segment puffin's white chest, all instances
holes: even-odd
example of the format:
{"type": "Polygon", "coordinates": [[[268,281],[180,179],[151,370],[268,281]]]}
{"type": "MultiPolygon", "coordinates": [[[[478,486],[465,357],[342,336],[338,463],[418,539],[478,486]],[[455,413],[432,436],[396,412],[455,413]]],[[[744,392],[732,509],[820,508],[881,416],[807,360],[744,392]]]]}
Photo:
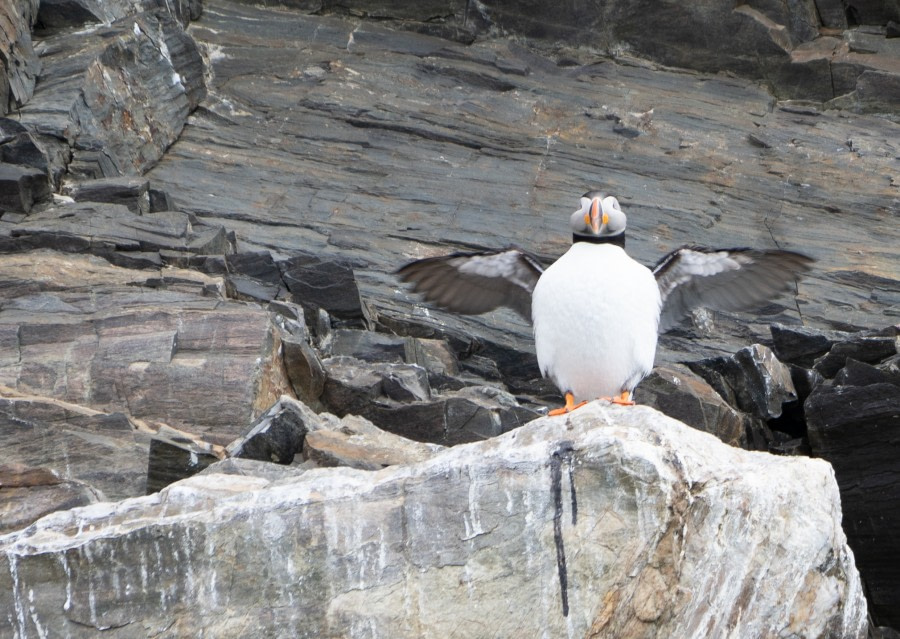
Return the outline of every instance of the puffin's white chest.
{"type": "Polygon", "coordinates": [[[542,372],[554,382],[562,392],[572,391],[578,401],[619,394],[622,390],[631,390],[653,367],[661,302],[658,286],[651,271],[628,256],[623,249],[613,245],[577,242],[541,276],[533,292],[532,311],[537,359],[542,372]]]}

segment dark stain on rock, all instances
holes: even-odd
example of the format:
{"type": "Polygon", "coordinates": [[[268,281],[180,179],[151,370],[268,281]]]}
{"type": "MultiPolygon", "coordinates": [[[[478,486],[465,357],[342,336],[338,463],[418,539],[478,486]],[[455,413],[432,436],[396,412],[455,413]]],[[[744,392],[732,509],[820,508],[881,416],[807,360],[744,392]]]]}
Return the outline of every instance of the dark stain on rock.
{"type": "Polygon", "coordinates": [[[551,491],[554,507],[554,539],[556,551],[563,615],[567,617],[569,609],[568,600],[568,582],[564,544],[562,534],[562,467],[564,463],[568,465],[572,514],[572,523],[575,524],[577,519],[577,502],[574,481],[574,474],[572,462],[573,456],[573,447],[571,442],[563,441],[551,455],[550,465],[551,477],[551,491]]]}

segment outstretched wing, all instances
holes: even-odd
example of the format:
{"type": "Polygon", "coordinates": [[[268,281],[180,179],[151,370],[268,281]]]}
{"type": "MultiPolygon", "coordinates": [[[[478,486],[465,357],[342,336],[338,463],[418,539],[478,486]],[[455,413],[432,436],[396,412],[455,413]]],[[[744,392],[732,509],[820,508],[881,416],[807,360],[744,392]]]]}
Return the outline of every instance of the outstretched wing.
{"type": "Polygon", "coordinates": [[[667,330],[697,307],[708,307],[723,310],[741,310],[764,302],[793,285],[796,277],[809,270],[814,260],[802,254],[781,250],[760,250],[747,248],[713,249],[698,247],[684,247],[667,254],[653,269],[660,291],[663,304],[659,327],[660,332],[667,330]]]}
{"type": "Polygon", "coordinates": [[[403,281],[414,285],[413,290],[423,295],[425,300],[445,309],[462,314],[478,314],[490,311],[502,306],[510,307],[529,321],[531,320],[531,293],[543,270],[537,259],[518,249],[510,249],[496,252],[458,253],[446,256],[427,258],[411,262],[396,272],[403,281]]]}

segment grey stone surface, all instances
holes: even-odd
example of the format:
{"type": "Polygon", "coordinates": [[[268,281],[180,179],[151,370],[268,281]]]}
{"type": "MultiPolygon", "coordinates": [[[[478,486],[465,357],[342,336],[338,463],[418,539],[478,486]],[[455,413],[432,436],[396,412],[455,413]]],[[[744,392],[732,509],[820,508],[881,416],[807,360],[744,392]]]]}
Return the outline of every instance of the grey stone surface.
{"type": "Polygon", "coordinates": [[[302,452],[304,440],[309,432],[318,428],[321,421],[317,415],[303,403],[283,397],[260,416],[247,432],[228,446],[226,450],[229,456],[236,458],[244,458],[272,462],[284,465],[290,465],[296,455],[302,452]]]}
{"type": "Polygon", "coordinates": [[[13,0],[0,5],[0,78],[0,116],[26,103],[32,96],[37,79],[42,70],[41,61],[33,48],[31,30],[36,20],[39,4],[38,0],[13,0]]]}
{"type": "Polygon", "coordinates": [[[17,224],[0,226],[0,245],[8,252],[40,248],[48,248],[74,252],[90,251],[101,254],[111,249],[119,252],[177,250],[200,254],[233,252],[233,242],[223,226],[193,219],[189,214],[171,211],[138,215],[123,205],[94,202],[84,202],[51,207],[31,215],[17,224]]]}
{"type": "Polygon", "coordinates": [[[390,273],[408,259],[458,250],[521,245],[549,261],[564,251],[570,239],[564,223],[579,194],[596,185],[616,194],[630,217],[629,251],[647,265],[681,244],[777,246],[804,251],[828,265],[803,281],[795,297],[781,299],[739,324],[719,315],[712,334],[691,328],[662,340],[662,363],[731,352],[766,335],[772,321],[826,328],[851,328],[883,323],[884,314],[896,312],[899,289],[892,246],[900,241],[894,225],[884,223],[897,208],[894,161],[898,151],[892,123],[876,117],[775,108],[772,96],[752,83],[732,78],[666,72],[630,59],[573,58],[571,67],[508,40],[487,40],[468,47],[420,34],[397,32],[367,21],[308,16],[288,27],[278,13],[221,2],[189,31],[213,55],[211,95],[150,178],[172,192],[178,206],[235,230],[247,249],[265,248],[287,256],[298,249],[366,261],[354,270],[362,298],[371,300],[379,321],[399,317],[480,342],[522,393],[539,374],[530,353],[530,327],[503,312],[464,320],[424,308],[408,317],[415,300],[398,287],[390,273]],[[628,140],[613,131],[614,121],[585,115],[598,112],[621,118],[655,108],[647,132],[628,140]],[[861,254],[834,248],[845,245],[842,229],[853,228],[861,254]],[[746,140],[749,133],[769,136],[771,148],[759,148],[746,140]],[[279,133],[259,138],[271,121],[279,122],[279,133]],[[273,36],[281,43],[276,60],[268,57],[273,36]],[[326,139],[316,140],[310,131],[328,131],[326,139]],[[230,161],[203,163],[209,155],[230,161]],[[245,178],[261,188],[242,188],[245,178]],[[829,300],[840,300],[840,313],[829,300]]]}
{"type": "Polygon", "coordinates": [[[200,445],[196,442],[184,439],[167,439],[156,437],[151,439],[147,455],[149,460],[146,475],[146,484],[147,494],[156,492],[177,481],[193,475],[222,459],[222,454],[209,445],[200,445]]]}
{"type": "Polygon", "coordinates": [[[670,367],[658,367],[642,382],[637,401],[653,407],[667,415],[702,431],[710,433],[727,443],[736,446],[747,448],[751,442],[745,430],[746,417],[726,402],[708,383],[685,367],[674,365],[670,367]]]}
{"type": "Polygon", "coordinates": [[[498,438],[437,453],[424,462],[379,470],[315,469],[278,479],[230,474],[203,474],[181,481],[152,496],[53,514],[29,529],[0,537],[0,615],[20,637],[41,630],[51,635],[126,637],[138,632],[189,634],[199,628],[218,637],[245,637],[249,618],[255,634],[276,637],[459,637],[480,635],[490,619],[491,633],[503,636],[692,636],[699,627],[705,635],[768,636],[788,632],[797,637],[865,638],[867,625],[862,588],[841,528],[838,494],[830,466],[820,460],[775,457],[740,451],[645,407],[630,409],[593,404],[564,419],[545,419],[498,438]]]}
{"type": "Polygon", "coordinates": [[[31,467],[20,463],[11,463],[7,462],[0,466],[0,535],[25,528],[44,515],[60,510],[66,510],[98,501],[98,494],[86,483],[61,479],[53,469],[31,467]]]}
{"type": "Polygon", "coordinates": [[[900,547],[896,544],[894,532],[900,524],[900,511],[895,507],[900,501],[900,482],[896,462],[900,449],[900,393],[896,384],[881,381],[861,386],[821,386],[805,401],[805,407],[812,453],[831,462],[840,487],[844,512],[844,529],[853,548],[857,564],[866,581],[867,595],[875,624],[895,626],[898,618],[895,603],[900,595],[900,547]]]}
{"type": "Polygon", "coordinates": [[[17,118],[37,133],[66,141],[73,151],[66,170],[75,178],[138,175],[156,163],[181,132],[188,114],[205,95],[204,68],[196,43],[185,34],[182,25],[170,10],[177,10],[181,3],[149,3],[155,11],[140,11],[141,4],[121,2],[95,5],[109,23],[92,26],[87,32],[68,29],[49,34],[41,40],[38,50],[42,66],[41,82],[35,93],[17,112],[17,118]]]}
{"type": "MultiPolygon", "coordinates": [[[[34,0],[0,6],[0,59],[8,63],[0,77],[0,104],[22,102],[0,125],[0,160],[36,170],[52,188],[105,185],[92,177],[132,175],[162,197],[134,207],[40,198],[0,216],[0,339],[0,398],[26,393],[15,414],[50,442],[46,455],[20,437],[8,446],[36,467],[59,473],[63,449],[83,455],[57,485],[21,488],[58,493],[42,501],[65,509],[71,487],[89,502],[104,480],[92,458],[124,447],[120,498],[135,495],[140,475],[125,462],[146,457],[151,435],[167,442],[188,463],[195,445],[226,445],[284,394],[292,391],[317,411],[329,407],[344,418],[320,416],[322,427],[262,451],[307,469],[317,464],[372,468],[414,462],[429,446],[398,437],[453,444],[498,436],[531,420],[538,407],[559,402],[558,392],[539,378],[528,325],[509,313],[461,319],[419,306],[392,274],[409,258],[518,244],[548,263],[569,246],[566,220],[580,193],[597,186],[617,195],[629,216],[629,252],[647,265],[681,244],[776,247],[805,251],[819,262],[794,292],[748,315],[702,312],[661,339],[657,372],[637,396],[733,443],[793,454],[809,452],[804,410],[843,392],[878,398],[892,382],[891,334],[852,333],[900,317],[896,96],[899,50],[882,25],[893,18],[887,3],[827,0],[654,5],[635,0],[563,7],[493,0],[477,3],[335,3],[283,0],[277,8],[210,0],[202,17],[198,1],[118,0],[80,5],[103,22],[82,29],[48,24],[32,38],[26,33],[38,9],[34,0]],[[734,406],[679,369],[680,363],[729,356],[751,343],[767,343],[773,321],[772,349],[786,362],[797,400],[767,383],[777,376],[756,365],[756,393],[721,390],[734,406]],[[98,412],[81,430],[41,422],[53,401],[98,412]],[[132,427],[96,431],[118,411],[132,427]],[[321,359],[339,352],[365,358],[329,362],[328,381],[321,359]],[[662,69],[659,62],[689,65],[694,71],[662,69]],[[90,438],[96,446],[78,448],[77,437],[90,438]]],[[[663,633],[668,613],[654,607],[673,591],[641,568],[636,589],[590,609],[592,631],[663,633]]],[[[790,631],[800,636],[851,636],[855,628],[828,626],[835,600],[801,595],[790,631]]],[[[855,432],[840,427],[813,443],[841,453],[854,435],[867,439],[851,462],[860,466],[881,432],[855,422],[855,432]]],[[[865,577],[878,593],[875,624],[896,623],[883,595],[893,593],[897,578],[867,558],[865,577]]],[[[68,616],[86,627],[126,621],[132,604],[89,610],[79,601],[68,616]]],[[[231,459],[230,471],[250,482],[255,471],[277,483],[293,477],[231,459]]],[[[885,506],[875,485],[855,521],[877,521],[885,506]]],[[[766,519],[803,527],[807,503],[766,519]]],[[[152,622],[140,630],[191,633],[198,626],[152,622]]],[[[846,503],[863,477],[838,472],[846,503]]],[[[878,526],[869,538],[855,529],[854,545],[889,539],[878,526]]],[[[556,448],[548,472],[565,471],[565,449],[556,448]]],[[[263,613],[280,631],[284,606],[263,613]]],[[[621,493],[603,511],[621,518],[621,493]]],[[[853,420],[849,411],[827,408],[830,417],[853,420]]],[[[132,552],[159,537],[139,535],[132,552]]],[[[895,557],[889,542],[877,557],[895,557]]],[[[163,493],[177,503],[179,487],[163,493]]]]}
{"type": "Polygon", "coordinates": [[[141,429],[123,413],[102,412],[67,402],[29,394],[18,393],[8,387],[0,387],[0,454],[5,463],[52,469],[61,481],[92,487],[97,499],[116,500],[145,494],[150,431],[141,429]]]}
{"type": "Polygon", "coordinates": [[[49,196],[50,190],[46,174],[38,169],[0,162],[0,212],[29,213],[36,202],[49,196]]]}
{"type": "Polygon", "coordinates": [[[0,292],[5,300],[0,312],[0,383],[18,391],[109,412],[121,412],[132,418],[161,422],[202,435],[211,433],[232,439],[289,388],[277,346],[276,330],[264,308],[223,300],[215,279],[196,272],[170,269],[155,272],[114,267],[100,258],[43,251],[0,255],[0,292]]]}
{"type": "Polygon", "coordinates": [[[691,370],[700,375],[734,406],[752,415],[765,420],[780,417],[784,403],[796,400],[797,396],[788,367],[778,360],[770,348],[757,344],[739,350],[733,357],[716,358],[689,363],[691,370]]]}
{"type": "Polygon", "coordinates": [[[71,196],[75,201],[104,202],[125,205],[133,214],[144,215],[150,212],[149,182],[146,178],[132,177],[119,177],[89,180],[68,184],[64,190],[65,194],[71,196]]]}

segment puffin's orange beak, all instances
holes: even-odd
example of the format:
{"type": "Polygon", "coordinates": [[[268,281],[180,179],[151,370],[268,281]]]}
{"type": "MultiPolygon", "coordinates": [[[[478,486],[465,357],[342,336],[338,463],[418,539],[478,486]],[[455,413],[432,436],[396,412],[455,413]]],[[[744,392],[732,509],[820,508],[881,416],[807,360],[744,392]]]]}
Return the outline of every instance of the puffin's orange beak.
{"type": "Polygon", "coordinates": [[[586,221],[590,226],[594,235],[599,235],[602,227],[608,223],[608,215],[604,213],[601,214],[601,202],[600,198],[594,198],[591,204],[590,213],[586,217],[586,221]]]}

